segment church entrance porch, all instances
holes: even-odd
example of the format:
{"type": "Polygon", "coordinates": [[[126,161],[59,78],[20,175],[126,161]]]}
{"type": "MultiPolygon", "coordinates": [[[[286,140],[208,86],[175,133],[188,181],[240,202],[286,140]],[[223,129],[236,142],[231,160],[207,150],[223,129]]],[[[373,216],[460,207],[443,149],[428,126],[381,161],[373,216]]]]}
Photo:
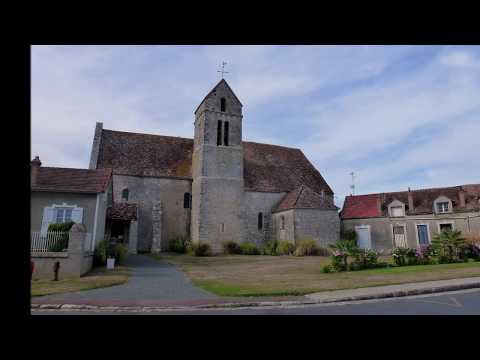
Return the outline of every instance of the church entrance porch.
{"type": "Polygon", "coordinates": [[[138,234],[137,217],[137,204],[122,202],[120,203],[115,203],[107,209],[106,238],[109,242],[109,238],[115,237],[118,243],[121,243],[128,246],[129,253],[137,253],[137,238],[138,234]]]}

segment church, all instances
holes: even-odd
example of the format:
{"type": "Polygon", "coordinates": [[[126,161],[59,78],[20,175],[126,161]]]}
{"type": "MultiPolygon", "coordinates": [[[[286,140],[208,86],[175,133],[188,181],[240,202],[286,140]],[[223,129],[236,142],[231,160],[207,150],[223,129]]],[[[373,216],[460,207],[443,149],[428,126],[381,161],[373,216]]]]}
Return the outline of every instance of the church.
{"type": "Polygon", "coordinates": [[[105,232],[107,236],[115,236],[128,245],[130,253],[167,251],[169,242],[179,236],[188,237],[194,242],[208,242],[214,254],[221,252],[223,241],[250,242],[260,245],[271,239],[295,242],[301,239],[314,239],[320,247],[339,240],[340,222],[337,208],[334,204],[334,193],[317,169],[313,166],[300,149],[245,141],[242,136],[242,103],[223,78],[203,99],[195,111],[194,134],[193,139],[151,134],[144,134],[104,129],[102,123],[96,123],[89,168],[93,170],[112,170],[113,204],[108,208],[105,232]]]}

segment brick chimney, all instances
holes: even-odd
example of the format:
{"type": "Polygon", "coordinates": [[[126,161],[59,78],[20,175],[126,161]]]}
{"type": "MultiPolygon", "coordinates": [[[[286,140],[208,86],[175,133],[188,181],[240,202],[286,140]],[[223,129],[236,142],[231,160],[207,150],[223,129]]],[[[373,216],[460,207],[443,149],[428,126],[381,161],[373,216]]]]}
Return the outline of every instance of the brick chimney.
{"type": "Polygon", "coordinates": [[[37,181],[38,172],[40,167],[41,167],[41,162],[38,155],[31,161],[31,186],[32,186],[36,185],[37,181]]]}
{"type": "Polygon", "coordinates": [[[460,207],[464,208],[466,206],[465,199],[465,192],[462,188],[459,192],[459,197],[460,207]]]}
{"type": "Polygon", "coordinates": [[[408,202],[409,212],[413,212],[414,211],[413,194],[409,186],[408,191],[408,202]]]}

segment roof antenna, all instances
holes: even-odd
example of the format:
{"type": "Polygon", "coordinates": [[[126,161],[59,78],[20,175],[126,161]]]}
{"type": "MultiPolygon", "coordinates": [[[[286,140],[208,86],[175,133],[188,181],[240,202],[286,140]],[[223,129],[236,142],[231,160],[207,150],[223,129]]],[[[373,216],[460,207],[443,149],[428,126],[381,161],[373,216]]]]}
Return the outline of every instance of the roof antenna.
{"type": "Polygon", "coordinates": [[[355,173],[352,171],[350,174],[352,178],[352,185],[351,183],[350,187],[352,190],[352,191],[351,195],[355,195],[355,173]]]}

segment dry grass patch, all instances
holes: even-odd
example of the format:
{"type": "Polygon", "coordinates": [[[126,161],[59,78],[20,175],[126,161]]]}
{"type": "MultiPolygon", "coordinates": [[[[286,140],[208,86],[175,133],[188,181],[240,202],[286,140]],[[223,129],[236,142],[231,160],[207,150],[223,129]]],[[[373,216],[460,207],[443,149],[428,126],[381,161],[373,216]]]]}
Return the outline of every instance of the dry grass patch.
{"type": "Polygon", "coordinates": [[[256,256],[234,255],[202,258],[185,255],[162,254],[155,257],[173,264],[183,270],[193,283],[206,290],[222,296],[263,296],[302,295],[308,293],[323,291],[396,284],[467,277],[480,276],[480,262],[452,264],[411,266],[365,270],[350,272],[327,274],[321,273],[321,267],[331,261],[328,257],[317,256],[305,257],[283,256],[256,256]]]}
{"type": "Polygon", "coordinates": [[[129,270],[127,267],[119,266],[112,270],[108,270],[104,267],[100,268],[96,268],[82,277],[76,278],[65,278],[58,281],[54,281],[50,279],[31,280],[31,297],[48,295],[52,294],[73,292],[98,288],[106,287],[123,284],[128,281],[129,275],[129,270]]]}

